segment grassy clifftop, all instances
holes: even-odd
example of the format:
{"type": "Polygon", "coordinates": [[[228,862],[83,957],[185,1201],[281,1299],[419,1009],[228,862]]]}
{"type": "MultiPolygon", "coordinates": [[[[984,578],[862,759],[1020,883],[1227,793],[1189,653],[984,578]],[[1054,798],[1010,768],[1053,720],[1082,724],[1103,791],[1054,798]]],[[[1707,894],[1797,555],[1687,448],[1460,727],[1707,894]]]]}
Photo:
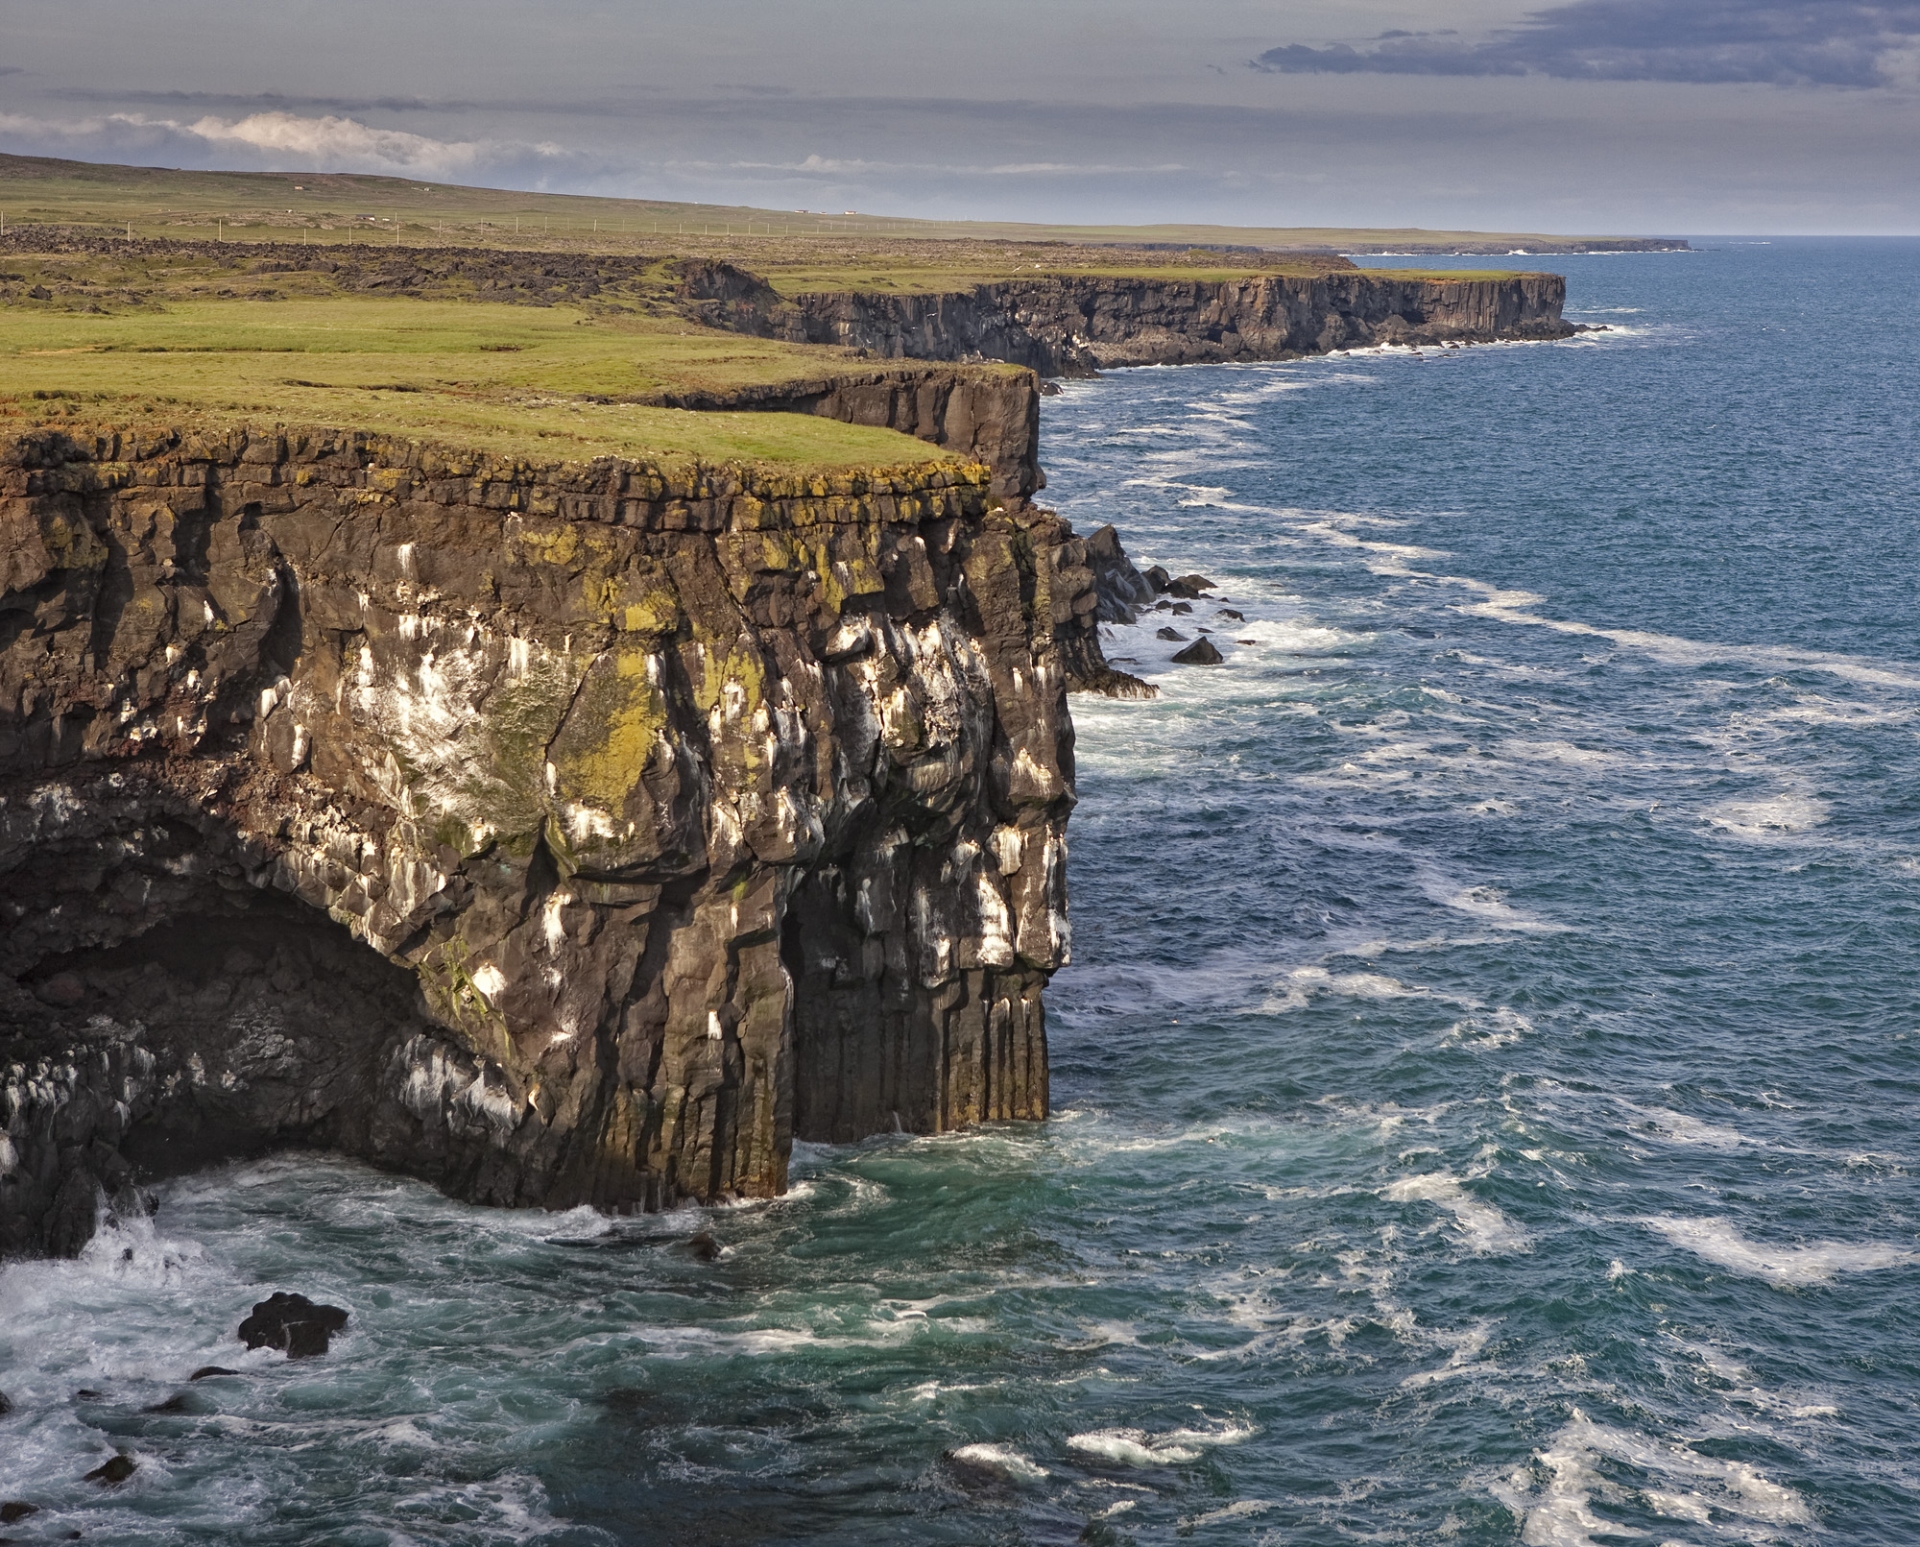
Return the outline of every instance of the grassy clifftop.
{"type": "Polygon", "coordinates": [[[0,427],[83,421],[124,424],[325,423],[447,440],[502,454],[574,461],[606,455],[833,468],[944,460],[948,454],[906,435],[798,413],[689,411],[664,405],[664,399],[817,381],[858,363],[852,351],[787,344],[699,326],[672,308],[672,275],[646,268],[608,284],[531,270],[531,285],[451,275],[407,256],[376,271],[299,267],[303,254],[253,245],[83,242],[49,247],[29,230],[0,241],[0,427]]]}
{"type": "Polygon", "coordinates": [[[214,235],[449,245],[503,245],[617,252],[671,244],[709,256],[732,257],[761,272],[779,266],[756,260],[767,243],[823,241],[859,249],[901,241],[1046,244],[1178,251],[1193,247],[1233,249],[1258,261],[1260,252],[1524,253],[1538,255],[1587,250],[1629,250],[1686,244],[1619,236],[1378,228],[1231,226],[1197,224],[1097,225],[903,219],[855,212],[814,212],[473,188],[392,177],[342,174],[191,172],[0,155],[0,210],[9,222],[114,225],[138,235],[214,235]]]}
{"type": "MultiPolygon", "coordinates": [[[[1255,275],[1317,276],[1354,267],[1335,252],[1180,246],[1139,231],[1078,232],[1079,240],[998,239],[986,228],[555,197],[336,175],[191,173],[0,156],[0,428],[81,420],[126,424],[329,424],[437,439],[546,461],[611,455],[831,469],[936,461],[947,453],[894,431],[841,422],[902,423],[898,416],[726,411],[728,399],[801,400],[806,386],[874,367],[863,351],[757,337],[704,324],[681,292],[686,259],[724,259],[765,280],[779,296],[964,294],[1006,280],[1136,278],[1222,282],[1255,275]]],[[[950,366],[989,374],[1012,367],[950,366]]]]}

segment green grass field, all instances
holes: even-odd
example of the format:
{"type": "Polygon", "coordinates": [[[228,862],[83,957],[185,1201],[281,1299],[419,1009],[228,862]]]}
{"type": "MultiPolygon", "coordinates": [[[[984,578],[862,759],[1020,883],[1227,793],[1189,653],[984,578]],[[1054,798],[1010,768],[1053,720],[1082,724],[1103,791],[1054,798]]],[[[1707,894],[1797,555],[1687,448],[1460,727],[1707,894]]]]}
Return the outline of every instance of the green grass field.
{"type": "Polygon", "coordinates": [[[824,352],[648,318],[593,315],[579,308],[399,299],[330,298],[322,300],[191,300],[129,311],[93,313],[14,305],[0,306],[0,416],[17,422],[304,423],[375,429],[545,460],[617,456],[835,467],[890,465],[941,460],[946,454],[909,436],[799,414],[686,411],[647,404],[663,391],[777,384],[820,374],[824,352]]]}
{"type": "Polygon", "coordinates": [[[734,252],[759,273],[780,265],[749,262],[749,255],[783,243],[949,241],[1149,248],[1225,247],[1328,252],[1566,251],[1616,238],[1587,235],[1424,230],[1405,228],[1242,227],[1190,224],[1084,226],[1004,222],[927,221],[860,213],[817,213],[471,188],[388,177],[340,174],[188,172],[0,155],[0,214],[13,223],[88,224],[152,236],[261,238],[485,245],[607,251],[653,250],[667,238],[676,250],[734,252]]]}
{"type": "Polygon", "coordinates": [[[546,460],[608,455],[832,468],[929,462],[944,455],[919,440],[806,415],[686,411],[663,406],[664,397],[817,380],[856,359],[842,350],[776,342],[700,326],[677,300],[677,257],[722,257],[765,277],[783,295],[822,291],[947,292],[1017,277],[1113,275],[1218,281],[1258,274],[1310,275],[1352,267],[1335,253],[1177,247],[1191,236],[1263,248],[1311,237],[1333,246],[1360,233],[1227,231],[1210,228],[1035,228],[904,222],[452,188],[379,177],[178,172],[0,156],[0,213],[14,237],[0,240],[0,422],[290,423],[376,429],[546,460]]]}

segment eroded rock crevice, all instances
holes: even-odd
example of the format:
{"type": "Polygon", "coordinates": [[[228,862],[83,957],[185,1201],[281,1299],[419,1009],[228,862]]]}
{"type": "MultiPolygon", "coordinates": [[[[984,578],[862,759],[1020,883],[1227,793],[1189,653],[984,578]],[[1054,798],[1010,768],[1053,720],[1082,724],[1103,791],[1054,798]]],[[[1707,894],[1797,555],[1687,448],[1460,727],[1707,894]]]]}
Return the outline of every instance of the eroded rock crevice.
{"type": "Polygon", "coordinates": [[[1045,1115],[1048,1089],[1041,987],[1067,954],[1065,822],[1074,797],[1068,680],[1102,671],[1086,544],[980,462],[799,479],[621,463],[535,467],[352,433],[26,435],[0,463],[0,1253],[75,1251],[92,1230],[96,1199],[187,1167],[294,1143],[339,1149],[489,1203],[642,1208],[782,1191],[792,1142],[1045,1115]]]}

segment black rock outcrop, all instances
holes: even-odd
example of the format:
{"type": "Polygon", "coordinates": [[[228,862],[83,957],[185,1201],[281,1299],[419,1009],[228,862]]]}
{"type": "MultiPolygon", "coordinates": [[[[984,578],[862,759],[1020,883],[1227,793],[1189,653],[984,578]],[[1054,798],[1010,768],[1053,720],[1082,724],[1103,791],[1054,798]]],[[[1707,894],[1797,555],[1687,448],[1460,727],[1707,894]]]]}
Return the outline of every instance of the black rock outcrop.
{"type": "Polygon", "coordinates": [[[331,1336],[346,1326],[350,1314],[342,1308],[316,1303],[297,1293],[275,1292],[268,1300],[255,1304],[250,1315],[240,1323],[237,1335],[250,1351],[264,1347],[284,1351],[293,1359],[315,1357],[328,1352],[331,1336]]]}
{"type": "Polygon", "coordinates": [[[1175,663],[1186,665],[1205,665],[1220,664],[1225,657],[1209,639],[1201,638],[1171,657],[1175,663]]]}

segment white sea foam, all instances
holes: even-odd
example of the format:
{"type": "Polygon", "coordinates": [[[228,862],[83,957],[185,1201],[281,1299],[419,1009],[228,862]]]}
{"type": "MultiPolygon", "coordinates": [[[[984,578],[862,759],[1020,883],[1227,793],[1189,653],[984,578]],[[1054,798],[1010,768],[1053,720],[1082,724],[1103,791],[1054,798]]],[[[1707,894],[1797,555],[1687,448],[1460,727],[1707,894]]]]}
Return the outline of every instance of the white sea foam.
{"type": "Polygon", "coordinates": [[[1456,1045],[1482,1051],[1489,1051],[1514,1045],[1534,1031],[1534,1025],[1528,1017],[1506,1007],[1485,1008],[1476,1006],[1473,1013],[1451,1025],[1442,1038],[1442,1045],[1456,1045]]]}
{"type": "Polygon", "coordinates": [[[1764,840],[1807,831],[1827,822],[1830,810],[1829,803],[1809,794],[1789,791],[1757,800],[1726,803],[1707,812],[1706,822],[1737,837],[1764,840]]]}
{"type": "Polygon", "coordinates": [[[1381,1197],[1392,1202],[1428,1202],[1452,1214],[1476,1255],[1529,1251],[1530,1236],[1494,1206],[1469,1195],[1458,1178],[1445,1170],[1404,1178],[1382,1190],[1381,1197]]]}
{"type": "Polygon", "coordinates": [[[1501,890],[1491,886],[1457,887],[1450,889],[1436,877],[1422,876],[1422,883],[1428,894],[1448,908],[1468,915],[1503,930],[1525,933],[1562,933],[1570,931],[1572,927],[1535,916],[1512,907],[1501,890]]]}
{"type": "Polygon", "coordinates": [[[1732,1152],[1750,1142],[1737,1130],[1728,1126],[1710,1123],[1672,1110],[1646,1108],[1622,1099],[1618,1104],[1633,1120],[1636,1135],[1653,1136],[1670,1143],[1732,1152]]]}
{"type": "Polygon", "coordinates": [[[1463,587],[1479,594],[1481,600],[1459,607],[1466,614],[1518,625],[1538,627],[1570,635],[1604,639],[1674,665],[1697,666],[1727,661],[1773,671],[1815,670],[1854,682],[1911,691],[1920,690],[1920,675],[1903,663],[1890,664],[1832,652],[1803,651],[1785,647],[1702,641],[1643,630],[1608,628],[1571,620],[1549,618],[1531,610],[1545,604],[1545,598],[1534,593],[1503,589],[1468,577],[1429,575],[1420,577],[1463,587]]]}
{"type": "Polygon", "coordinates": [[[1253,1499],[1237,1501],[1222,1508],[1184,1518],[1181,1522],[1181,1528],[1188,1531],[1206,1526],[1259,1516],[1279,1506],[1273,1501],[1253,1499]]]}
{"type": "Polygon", "coordinates": [[[1387,975],[1372,973],[1334,973],[1317,966],[1304,966],[1291,970],[1278,989],[1258,1006],[1259,1014],[1278,1014],[1307,1007],[1317,995],[1375,1001],[1409,998],[1435,997],[1432,990],[1404,983],[1387,975]]]}
{"type": "Polygon", "coordinates": [[[1157,1443],[1138,1429],[1108,1429],[1072,1435],[1067,1442],[1069,1448],[1102,1461],[1125,1466],[1146,1467],[1189,1463],[1198,1459],[1203,1452],[1199,1447],[1157,1443]]]}
{"type": "Polygon", "coordinates": [[[1493,1323],[1481,1322],[1450,1338],[1454,1346],[1445,1364],[1438,1368],[1414,1373],[1401,1382],[1403,1389],[1418,1389],[1489,1369],[1480,1359],[1493,1330],[1493,1323]]]}
{"type": "Polygon", "coordinates": [[[954,1459],[974,1466],[992,1470],[1019,1482],[1036,1482],[1049,1476],[1050,1472],[1010,1446],[988,1443],[975,1443],[956,1448],[951,1454],[954,1459]]]}
{"type": "Polygon", "coordinates": [[[1210,1447],[1238,1444],[1257,1432],[1251,1428],[1229,1425],[1209,1429],[1181,1428],[1157,1435],[1135,1428],[1111,1428],[1071,1435],[1067,1441],[1068,1448],[1111,1464],[1134,1467],[1151,1467],[1185,1464],[1197,1460],[1210,1447]]]}
{"type": "Polygon", "coordinates": [[[1511,738],[1500,743],[1499,750],[1502,755],[1529,762],[1542,762],[1569,767],[1600,769],[1616,767],[1626,761],[1619,754],[1600,749],[1585,747],[1563,740],[1531,741],[1511,738]]]}
{"type": "Polygon", "coordinates": [[[1571,1419],[1534,1457],[1533,1467],[1520,1469],[1494,1487],[1495,1496],[1524,1520],[1521,1539],[1529,1547],[1596,1547],[1600,1541],[1640,1535],[1594,1512],[1595,1503],[1614,1506],[1632,1503],[1635,1494],[1665,1518],[1684,1521],[1722,1539],[1744,1542],[1771,1538],[1780,1527],[1811,1523],[1812,1516],[1799,1493],[1775,1482],[1747,1463],[1703,1455],[1684,1442],[1659,1440],[1590,1420],[1576,1408],[1571,1419]],[[1606,1475],[1622,1465],[1640,1473],[1643,1480],[1636,1488],[1606,1475]]]}
{"type": "Polygon", "coordinates": [[[1752,1241],[1723,1218],[1686,1219],[1663,1214],[1640,1221],[1673,1244],[1728,1270],[1782,1284],[1804,1285],[1826,1281],[1841,1273],[1872,1272],[1906,1264],[1920,1258],[1912,1248],[1887,1244],[1858,1244],[1830,1241],[1794,1246],[1752,1241]]]}

